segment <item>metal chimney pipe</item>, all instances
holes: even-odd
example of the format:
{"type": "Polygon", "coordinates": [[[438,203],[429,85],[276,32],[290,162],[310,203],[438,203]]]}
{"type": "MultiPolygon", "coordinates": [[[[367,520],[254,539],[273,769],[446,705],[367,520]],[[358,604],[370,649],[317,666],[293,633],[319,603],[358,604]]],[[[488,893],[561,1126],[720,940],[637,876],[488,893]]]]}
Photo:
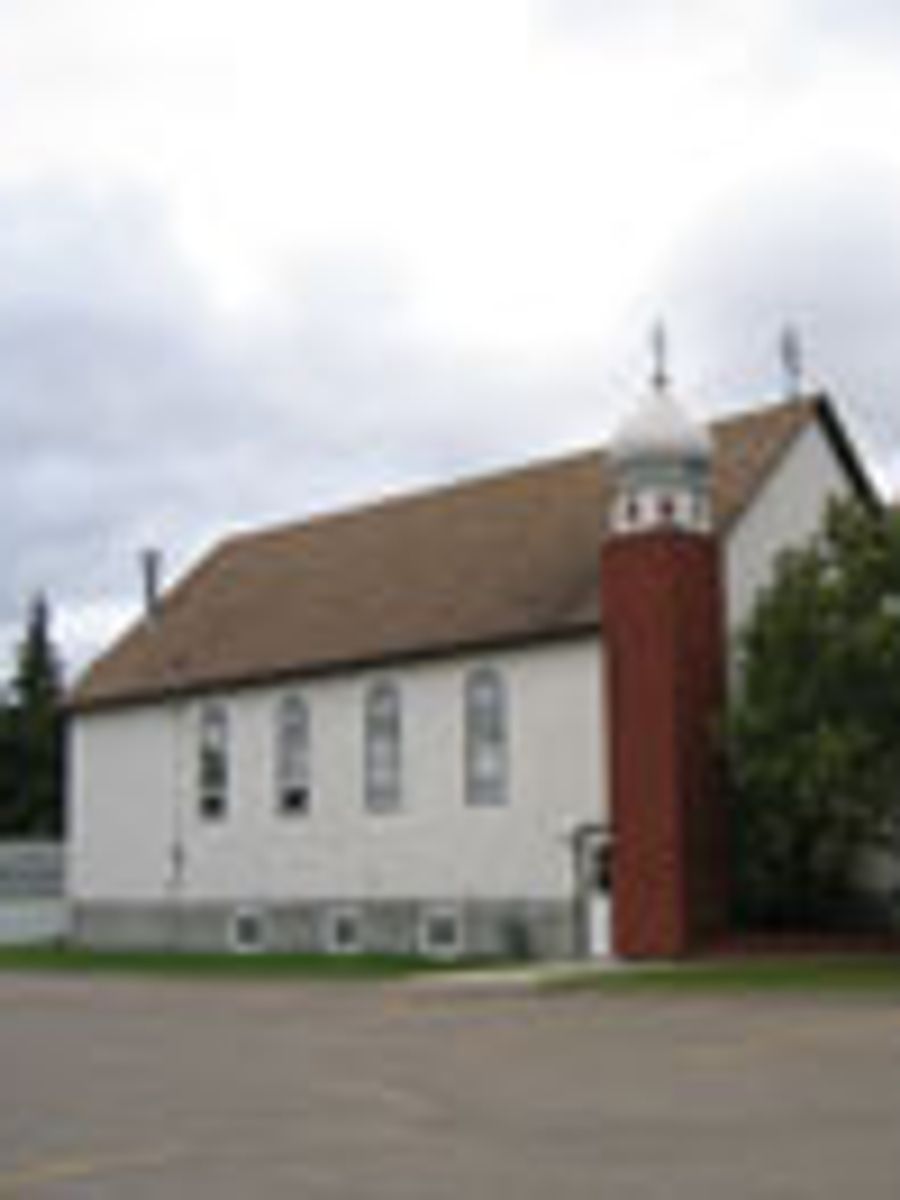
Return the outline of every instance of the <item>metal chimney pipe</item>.
{"type": "Polygon", "coordinates": [[[143,587],[145,615],[148,620],[152,620],[157,616],[159,607],[162,559],[161,552],[155,548],[147,548],[140,553],[143,587]]]}

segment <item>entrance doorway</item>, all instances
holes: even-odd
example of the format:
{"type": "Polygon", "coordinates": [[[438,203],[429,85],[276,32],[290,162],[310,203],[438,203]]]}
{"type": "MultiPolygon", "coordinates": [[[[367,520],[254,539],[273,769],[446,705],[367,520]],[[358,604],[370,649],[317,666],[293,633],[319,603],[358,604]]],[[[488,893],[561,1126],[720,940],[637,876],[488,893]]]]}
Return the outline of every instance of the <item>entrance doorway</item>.
{"type": "Polygon", "coordinates": [[[613,843],[610,829],[600,826],[584,826],[577,831],[575,837],[576,874],[581,915],[583,952],[590,958],[608,958],[612,953],[612,868],[613,843]]]}

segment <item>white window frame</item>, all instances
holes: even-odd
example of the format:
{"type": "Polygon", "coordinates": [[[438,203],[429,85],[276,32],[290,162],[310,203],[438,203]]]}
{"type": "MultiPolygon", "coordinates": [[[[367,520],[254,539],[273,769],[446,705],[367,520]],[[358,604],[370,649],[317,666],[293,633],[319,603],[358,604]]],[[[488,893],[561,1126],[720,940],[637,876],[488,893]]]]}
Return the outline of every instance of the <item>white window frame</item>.
{"type": "Polygon", "coordinates": [[[467,806],[478,808],[495,808],[505,806],[509,801],[509,710],[508,689],[504,676],[496,666],[483,664],[468,671],[464,681],[464,720],[465,798],[467,806]],[[487,686],[491,689],[490,701],[493,708],[487,710],[485,697],[477,692],[487,686]]]}
{"type": "Polygon", "coordinates": [[[380,679],[371,684],[366,691],[364,701],[364,800],[366,811],[376,814],[390,813],[401,809],[403,790],[403,728],[402,695],[398,682],[388,679],[380,679]]]}
{"type": "Polygon", "coordinates": [[[222,700],[207,700],[201,706],[198,716],[197,739],[197,801],[199,814],[202,820],[213,822],[222,820],[227,816],[230,804],[231,772],[231,734],[229,709],[222,700]]]}
{"type": "Polygon", "coordinates": [[[301,818],[309,814],[312,796],[311,779],[312,734],[310,705],[305,696],[298,692],[287,692],[278,700],[275,721],[275,786],[277,811],[283,816],[301,818]],[[302,798],[302,803],[294,803],[290,798],[295,795],[302,798]]]}
{"type": "Polygon", "coordinates": [[[418,923],[417,942],[419,953],[424,957],[449,961],[460,958],[464,951],[464,934],[462,913],[458,905],[451,904],[428,905],[421,910],[418,923]],[[436,942],[432,936],[434,923],[451,921],[455,931],[452,943],[441,940],[436,942]]]}
{"type": "Polygon", "coordinates": [[[233,909],[229,917],[228,930],[228,943],[231,951],[237,954],[261,954],[270,948],[271,931],[268,910],[263,906],[255,904],[242,904],[233,909]],[[257,939],[247,940],[241,933],[241,926],[246,921],[255,922],[259,933],[257,939]]]}
{"type": "Polygon", "coordinates": [[[340,904],[329,907],[325,916],[325,946],[328,953],[349,955],[361,953],[364,947],[363,926],[363,915],[360,906],[352,904],[340,904]],[[355,936],[349,943],[338,937],[339,925],[344,921],[351,921],[355,929],[355,936]]]}

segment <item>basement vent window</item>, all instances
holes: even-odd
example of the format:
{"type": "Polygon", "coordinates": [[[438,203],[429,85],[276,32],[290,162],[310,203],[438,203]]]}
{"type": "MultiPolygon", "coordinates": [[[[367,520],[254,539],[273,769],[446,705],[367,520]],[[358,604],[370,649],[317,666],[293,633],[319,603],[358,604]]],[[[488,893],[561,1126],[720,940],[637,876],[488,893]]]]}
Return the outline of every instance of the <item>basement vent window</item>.
{"type": "Polygon", "coordinates": [[[256,953],[264,951],[268,946],[268,926],[265,910],[255,906],[247,906],[236,909],[231,916],[229,932],[229,943],[232,950],[237,953],[256,953]]]}
{"type": "Polygon", "coordinates": [[[329,953],[344,954],[359,953],[362,949],[362,926],[361,915],[358,909],[351,907],[334,908],[328,915],[326,935],[326,945],[329,953]]]}
{"type": "Polygon", "coordinates": [[[426,910],[422,915],[419,931],[419,950],[426,957],[445,959],[459,958],[463,949],[462,924],[459,912],[454,908],[446,907],[426,910]]]}

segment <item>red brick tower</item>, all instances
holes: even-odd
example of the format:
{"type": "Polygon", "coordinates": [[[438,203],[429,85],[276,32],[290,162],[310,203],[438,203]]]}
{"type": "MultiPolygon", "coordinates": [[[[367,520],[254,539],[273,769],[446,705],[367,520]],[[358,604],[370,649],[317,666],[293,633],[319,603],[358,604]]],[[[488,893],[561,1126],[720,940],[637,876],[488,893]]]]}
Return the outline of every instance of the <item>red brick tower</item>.
{"type": "Polygon", "coordinates": [[[610,741],[613,848],[613,942],[615,953],[628,958],[678,957],[689,952],[725,927],[726,900],[724,806],[717,786],[716,739],[724,692],[724,642],[719,546],[712,527],[710,497],[711,442],[707,431],[692,425],[669,394],[661,351],[652,394],[621,431],[610,450],[617,488],[601,562],[602,619],[610,741]]]}

